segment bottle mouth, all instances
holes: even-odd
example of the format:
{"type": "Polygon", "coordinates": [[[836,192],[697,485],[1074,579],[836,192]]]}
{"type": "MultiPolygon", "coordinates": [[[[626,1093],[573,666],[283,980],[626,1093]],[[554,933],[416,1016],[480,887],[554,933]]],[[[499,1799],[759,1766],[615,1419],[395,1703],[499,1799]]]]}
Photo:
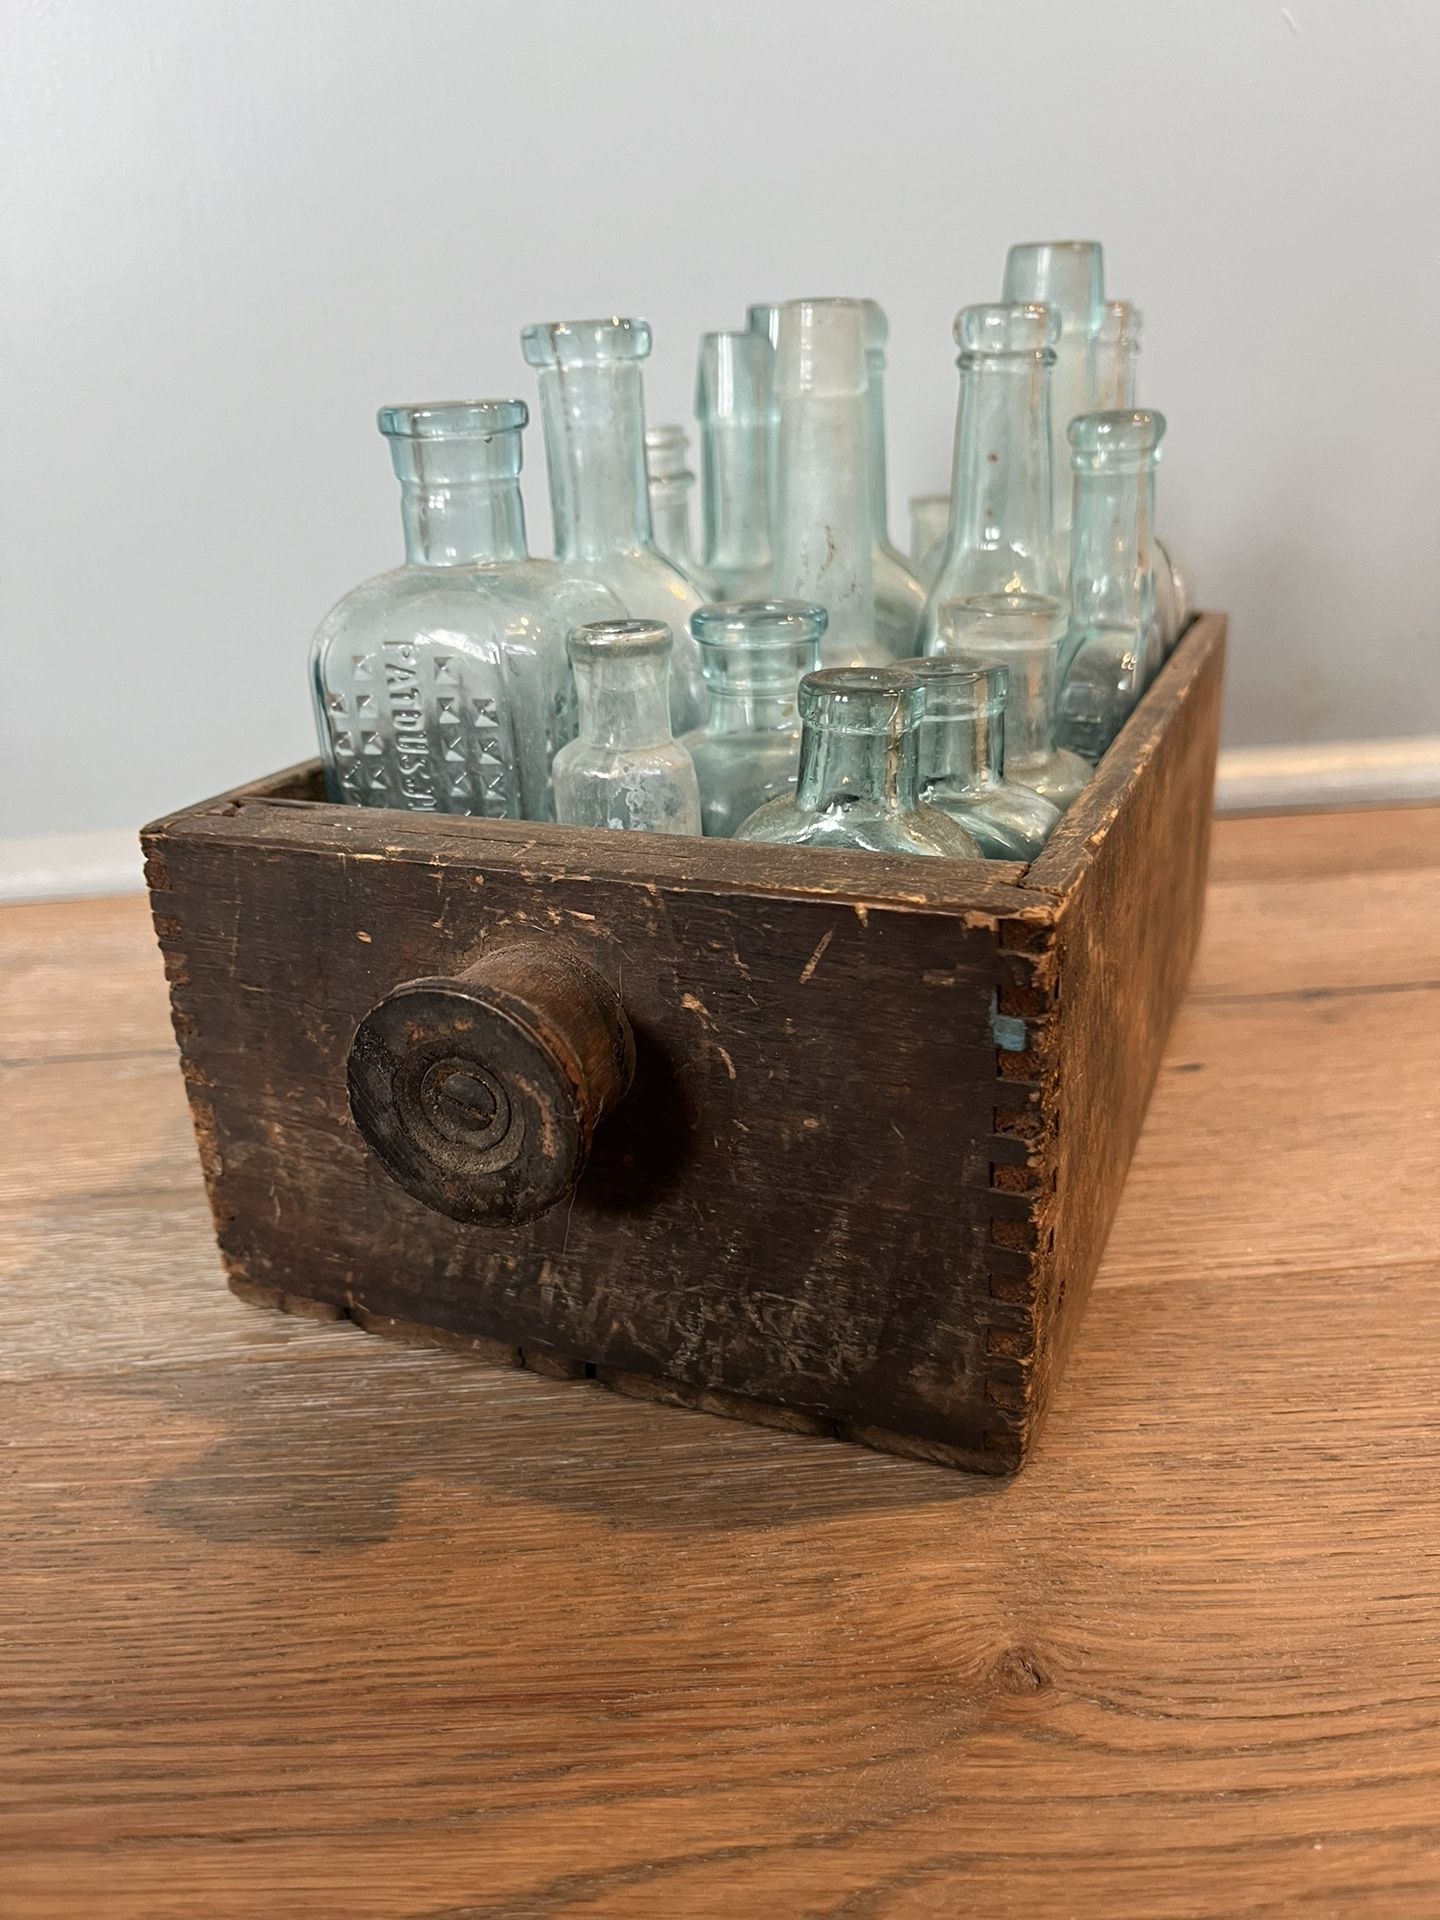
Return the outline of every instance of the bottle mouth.
{"type": "Polygon", "coordinates": [[[465,400],[385,406],[378,410],[377,427],[382,434],[393,439],[434,440],[489,438],[497,434],[518,431],[526,427],[529,416],[527,404],[520,400],[465,400]]]}
{"type": "Polygon", "coordinates": [[[867,737],[887,737],[917,727],[924,711],[925,691],[917,677],[907,669],[849,667],[822,669],[805,675],[800,683],[799,707],[803,719],[822,723],[828,732],[867,737]]]}
{"type": "Polygon", "coordinates": [[[925,696],[924,718],[938,720],[968,718],[983,714],[993,715],[1003,711],[1008,694],[1009,674],[1003,665],[958,657],[937,656],[911,663],[908,670],[921,682],[925,696]]]}
{"type": "Polygon", "coordinates": [[[961,351],[961,365],[976,358],[1015,356],[1044,357],[1053,365],[1061,332],[1060,317],[1052,306],[1037,302],[984,303],[964,308],[955,317],[952,334],[961,351]]]}
{"type": "Polygon", "coordinates": [[[1087,239],[1021,243],[1008,249],[1002,294],[1007,301],[1045,302],[1055,306],[1065,329],[1092,333],[1099,323],[1104,299],[1103,250],[1099,242],[1087,239]]]}
{"type": "Polygon", "coordinates": [[[666,654],[672,647],[672,634],[668,625],[658,621],[624,620],[589,623],[572,628],[567,635],[567,652],[572,662],[583,663],[604,660],[627,660],[666,654]]]}
{"type": "Polygon", "coordinates": [[[781,307],[773,386],[778,394],[852,398],[864,395],[868,387],[866,347],[867,319],[865,301],[847,298],[790,300],[781,307]]]}
{"type": "Polygon", "coordinates": [[[1069,423],[1067,434],[1071,450],[1072,470],[1082,472],[1108,469],[1123,470],[1142,465],[1158,453],[1166,428],[1165,416],[1156,410],[1137,409],[1090,413],[1078,416],[1069,423]]]}
{"type": "Polygon", "coordinates": [[[789,651],[800,645],[819,642],[828,627],[828,611],[821,605],[792,600],[718,602],[701,607],[690,617],[690,632],[700,645],[715,648],[737,648],[789,651]]]}
{"type": "Polygon", "coordinates": [[[652,336],[649,324],[644,319],[611,317],[595,319],[536,323],[524,327],[520,338],[526,362],[535,368],[643,361],[651,352],[652,336]]]}

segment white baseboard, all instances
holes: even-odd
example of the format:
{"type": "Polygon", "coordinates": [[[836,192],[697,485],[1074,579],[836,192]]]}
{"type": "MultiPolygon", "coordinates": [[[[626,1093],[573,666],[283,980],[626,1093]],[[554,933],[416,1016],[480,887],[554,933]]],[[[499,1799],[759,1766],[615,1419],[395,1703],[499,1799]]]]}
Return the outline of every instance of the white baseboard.
{"type": "Polygon", "coordinates": [[[143,864],[137,831],[127,828],[113,830],[0,839],[0,903],[71,898],[141,891],[144,887],[143,864]]]}
{"type": "Polygon", "coordinates": [[[1263,812],[1440,802],[1440,736],[1402,739],[1341,741],[1309,746],[1273,746],[1221,751],[1217,770],[1216,813],[1263,812]]]}

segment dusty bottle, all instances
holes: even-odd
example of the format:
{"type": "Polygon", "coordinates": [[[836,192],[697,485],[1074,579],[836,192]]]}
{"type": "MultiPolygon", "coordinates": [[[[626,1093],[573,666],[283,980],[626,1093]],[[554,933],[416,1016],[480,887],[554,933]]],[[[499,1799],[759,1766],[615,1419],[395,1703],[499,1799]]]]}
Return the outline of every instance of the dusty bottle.
{"type": "Polygon", "coordinates": [[[519,476],[526,405],[510,400],[385,407],[378,417],[401,488],[406,564],[354,588],[324,619],[311,646],[311,682],[328,792],[333,800],[356,804],[507,818],[552,819],[551,759],[575,729],[574,689],[565,656],[565,633],[576,621],[618,613],[620,604],[602,586],[527,555],[519,476]]]}
{"type": "Polygon", "coordinates": [[[653,542],[645,463],[642,367],[651,347],[650,327],[642,320],[604,319],[530,325],[521,334],[525,359],[537,372],[546,450],[557,560],[568,573],[584,573],[608,586],[631,616],[672,624],[677,631],[670,676],[671,711],[677,730],[684,731],[704,719],[705,695],[697,649],[688,632],[688,619],[703,597],[683,572],[662,556],[653,542]]]}
{"type": "Polygon", "coordinates": [[[911,670],[920,678],[927,694],[920,736],[920,791],[922,800],[946,812],[972,835],[985,858],[1029,861],[1039,853],[1062,816],[1059,809],[1031,789],[1007,780],[1005,773],[1005,713],[1008,676],[1004,667],[970,667],[940,655],[915,662],[911,670]]]}
{"type": "Polygon", "coordinates": [[[1007,256],[1002,296],[1005,301],[1048,304],[1060,323],[1051,388],[1051,414],[1053,514],[1057,559],[1062,578],[1067,568],[1071,505],[1067,428],[1072,418],[1095,410],[1095,351],[1104,309],[1103,251],[1098,241],[1049,241],[1012,245],[1007,256]]]}
{"type": "Polygon", "coordinates": [[[926,600],[926,589],[889,536],[886,422],[884,393],[889,329],[888,318],[876,301],[864,301],[867,325],[866,344],[867,395],[869,420],[868,443],[872,524],[872,574],[877,632],[886,656],[897,659],[913,656],[918,650],[918,637],[926,600]]]}
{"type": "Polygon", "coordinates": [[[716,332],[702,336],[697,365],[695,409],[700,428],[703,489],[703,569],[719,600],[763,598],[769,591],[771,556],[768,466],[774,413],[772,348],[759,333],[716,332]]]}
{"type": "Polygon", "coordinates": [[[567,645],[579,698],[579,734],[556,755],[553,774],[557,818],[566,825],[697,835],[701,832],[699,795],[694,766],[687,749],[672,737],[667,682],[673,636],[662,622],[608,621],[583,625],[570,632],[567,645]]]}

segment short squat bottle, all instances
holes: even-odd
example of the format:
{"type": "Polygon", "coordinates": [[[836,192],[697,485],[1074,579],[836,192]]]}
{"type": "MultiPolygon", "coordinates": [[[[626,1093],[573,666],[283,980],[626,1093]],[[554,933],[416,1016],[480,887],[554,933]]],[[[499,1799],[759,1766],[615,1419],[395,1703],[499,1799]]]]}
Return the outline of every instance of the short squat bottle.
{"type": "Polygon", "coordinates": [[[977,596],[946,603],[939,611],[936,655],[964,666],[1000,669],[1006,676],[1004,772],[1008,782],[1028,788],[1063,812],[1082,790],[1094,771],[1088,761],[1055,743],[1055,708],[1068,621],[1066,605],[1054,597],[1003,594],[977,596]]]}
{"type": "Polygon", "coordinates": [[[328,791],[332,800],[362,805],[495,817],[553,819],[550,759],[575,730],[573,686],[565,657],[565,635],[571,624],[620,612],[614,596],[593,581],[568,577],[557,565],[527,557],[519,475],[526,405],[508,399],[385,407],[378,416],[401,487],[406,563],[355,588],[327,616],[312,642],[311,681],[328,791]]]}
{"type": "Polygon", "coordinates": [[[694,766],[687,749],[672,737],[667,683],[673,636],[663,622],[605,621],[576,627],[567,639],[579,700],[579,736],[559,751],[553,767],[557,818],[566,825],[697,835],[701,832],[699,795],[694,766]]]}
{"type": "Polygon", "coordinates": [[[926,600],[926,589],[906,559],[891,542],[888,523],[888,474],[885,401],[884,397],[889,329],[888,318],[877,302],[868,299],[865,304],[867,323],[866,358],[869,423],[868,446],[873,543],[872,572],[877,631],[886,654],[895,659],[913,656],[918,650],[918,636],[926,600]]]}
{"type": "Polygon", "coordinates": [[[922,803],[919,794],[919,732],[925,699],[924,688],[912,670],[894,666],[883,668],[839,668],[808,674],[800,684],[799,703],[803,729],[796,794],[767,802],[740,827],[737,839],[770,843],[959,858],[977,858],[979,850],[973,836],[939,809],[922,803]]]}
{"type": "Polygon", "coordinates": [[[773,351],[764,335],[750,332],[717,332],[704,335],[700,341],[694,406],[700,430],[704,533],[701,565],[718,601],[763,598],[769,591],[771,568],[768,479],[773,417],[773,351]]]}
{"type": "Polygon", "coordinates": [[[1008,675],[1003,667],[975,668],[938,656],[915,662],[911,669],[923,682],[926,698],[920,738],[920,798],[945,812],[972,835],[985,858],[1028,861],[1039,853],[1062,816],[1058,808],[1028,788],[1005,778],[1005,712],[1008,675]]]}
{"type": "Polygon", "coordinates": [[[686,574],[662,556],[653,542],[645,463],[642,367],[652,345],[649,325],[635,318],[532,324],[521,335],[526,360],[537,372],[548,468],[557,561],[569,572],[582,572],[609,587],[629,615],[670,625],[678,632],[670,678],[671,713],[677,732],[693,727],[704,718],[705,696],[698,654],[688,632],[688,620],[703,598],[686,574]]]}
{"type": "Polygon", "coordinates": [[[695,558],[693,549],[691,505],[696,476],[689,466],[689,442],[685,429],[677,424],[665,424],[645,429],[645,456],[653,541],[660,554],[687,577],[706,600],[714,598],[714,587],[695,558]]]}
{"type": "Polygon", "coordinates": [[[1074,487],[1070,629],[1065,642],[1057,713],[1059,740],[1090,760],[1098,760],[1108,748],[1162,661],[1163,643],[1156,613],[1149,510],[1154,456],[1164,432],[1163,415],[1143,410],[1082,415],[1070,425],[1074,487]]]}
{"type": "Polygon", "coordinates": [[[938,611],[948,600],[989,593],[1025,593],[1059,598],[1064,594],[1054,551],[1049,384],[1059,326],[1048,307],[1020,304],[969,307],[957,314],[954,331],[959,348],[960,395],[955,440],[951,513],[946,545],[925,609],[922,652],[935,652],[938,611]]]}
{"type": "Polygon", "coordinates": [[[913,496],[909,501],[910,521],[910,565],[916,576],[928,590],[937,577],[947,538],[951,504],[948,493],[913,496]]]}
{"type": "Polygon", "coordinates": [[[1009,302],[1047,303],[1056,316],[1059,328],[1051,390],[1052,481],[1057,562],[1063,576],[1068,564],[1068,540],[1071,516],[1067,432],[1071,418],[1095,410],[1095,352],[1104,310],[1103,250],[1097,241],[1047,241],[1012,245],[1007,256],[1002,297],[1009,302]]]}
{"type": "MultiPolygon", "coordinates": [[[[1141,347],[1142,314],[1129,300],[1106,301],[1096,346],[1094,411],[1133,411],[1137,406],[1137,364],[1141,347]]],[[[1158,444],[1152,456],[1151,525],[1157,614],[1167,652],[1173,646],[1191,612],[1189,582],[1165,543],[1154,532],[1154,470],[1161,456],[1158,444]]]]}
{"type": "Polygon", "coordinates": [[[699,643],[711,701],[706,725],[685,736],[699,782],[703,828],[707,836],[728,837],[763,803],[793,791],[797,780],[801,731],[797,698],[799,679],[816,668],[827,617],[823,608],[790,601],[718,603],[692,615],[692,632],[699,643]]]}

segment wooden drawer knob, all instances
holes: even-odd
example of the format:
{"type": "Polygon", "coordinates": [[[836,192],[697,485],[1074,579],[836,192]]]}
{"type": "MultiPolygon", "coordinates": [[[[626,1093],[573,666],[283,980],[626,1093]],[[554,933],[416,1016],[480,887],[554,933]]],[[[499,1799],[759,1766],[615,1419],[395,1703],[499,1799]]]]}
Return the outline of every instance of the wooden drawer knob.
{"type": "Polygon", "coordinates": [[[570,1195],[583,1172],[596,1126],[627,1092],[634,1073],[634,1038],[617,991],[565,941],[538,937],[496,945],[456,978],[419,978],[393,988],[361,1021],[351,1045],[347,1069],[350,1110],[363,1137],[395,1181],[428,1206],[458,1221],[518,1224],[535,1218],[570,1195]]]}

